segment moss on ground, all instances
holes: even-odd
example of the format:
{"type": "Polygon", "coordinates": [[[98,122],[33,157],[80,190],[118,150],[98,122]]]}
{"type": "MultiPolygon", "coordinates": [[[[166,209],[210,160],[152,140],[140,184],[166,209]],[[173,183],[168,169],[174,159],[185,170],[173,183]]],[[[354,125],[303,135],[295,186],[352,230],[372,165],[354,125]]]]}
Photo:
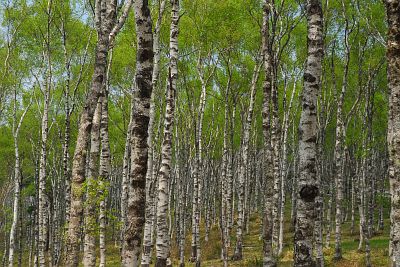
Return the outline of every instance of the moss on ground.
{"type": "MultiPolygon", "coordinates": [[[[334,233],[331,234],[331,244],[329,248],[324,248],[325,262],[327,266],[350,267],[361,267],[365,266],[365,251],[358,251],[359,235],[357,226],[353,234],[350,232],[350,222],[345,222],[342,228],[342,241],[343,259],[336,262],[333,260],[334,252],[334,233]]],[[[244,237],[244,246],[243,250],[244,256],[242,261],[229,261],[229,266],[237,267],[246,266],[255,267],[262,266],[261,216],[255,214],[250,220],[249,228],[244,237]]],[[[204,225],[201,225],[201,250],[202,266],[207,267],[218,267],[223,265],[220,259],[221,247],[220,232],[216,224],[210,229],[209,240],[205,242],[205,234],[204,225]]],[[[389,221],[386,219],[384,231],[378,231],[370,241],[372,266],[389,266],[388,250],[389,238],[389,221]]],[[[288,220],[285,224],[284,245],[284,249],[278,263],[278,267],[293,266],[293,228],[288,220]]],[[[107,247],[107,267],[113,267],[120,266],[120,248],[110,241],[107,247]]],[[[191,267],[195,265],[189,262],[191,247],[191,242],[190,229],[188,229],[188,234],[186,238],[185,257],[186,255],[186,266],[191,267]]],[[[178,266],[178,251],[175,242],[172,242],[172,248],[171,253],[173,260],[173,266],[178,266]]],[[[235,243],[235,227],[231,232],[231,247],[229,253],[230,257],[232,255],[235,243]]],[[[23,262],[28,262],[26,253],[23,262]]],[[[290,214],[287,214],[286,218],[290,218],[290,214]]]]}

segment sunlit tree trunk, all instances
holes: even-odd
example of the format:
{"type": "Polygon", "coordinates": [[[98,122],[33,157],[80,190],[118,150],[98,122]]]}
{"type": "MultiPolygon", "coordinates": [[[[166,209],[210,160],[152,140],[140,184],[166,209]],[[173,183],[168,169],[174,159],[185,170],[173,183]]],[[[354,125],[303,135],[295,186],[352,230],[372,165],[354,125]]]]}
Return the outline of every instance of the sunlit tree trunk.
{"type": "Polygon", "coordinates": [[[80,118],[80,122],[78,130],[76,146],[73,161],[71,184],[71,195],[70,218],[67,235],[66,256],[65,266],[78,266],[79,258],[80,236],[80,226],[84,208],[82,203],[83,185],[85,181],[85,171],[87,148],[87,144],[91,131],[93,116],[99,99],[102,94],[102,90],[106,73],[108,52],[109,48],[109,36],[113,24],[116,8],[113,1],[97,0],[95,3],[95,19],[96,29],[98,33],[98,39],[96,47],[94,72],[92,78],[92,83],[91,90],[88,95],[80,118]]]}
{"type": "Polygon", "coordinates": [[[164,126],[164,136],[161,151],[161,166],[159,173],[157,211],[157,230],[156,247],[157,253],[155,266],[159,267],[172,266],[172,263],[167,261],[170,251],[170,238],[168,225],[168,215],[169,191],[171,176],[172,154],[172,142],[175,111],[175,102],[177,86],[178,70],[178,35],[179,31],[178,27],[179,17],[179,0],[172,0],[170,36],[170,61],[166,100],[166,108],[164,126]]]}
{"type": "Polygon", "coordinates": [[[228,141],[229,111],[229,96],[231,80],[231,73],[228,60],[227,64],[228,80],[227,85],[225,89],[224,110],[224,120],[223,141],[223,145],[221,179],[221,218],[220,222],[221,234],[222,247],[221,252],[221,257],[223,261],[224,267],[228,267],[229,239],[230,239],[229,232],[229,222],[228,211],[230,204],[228,198],[228,193],[229,183],[227,174],[227,170],[229,158],[228,151],[228,141]]]}
{"type": "MultiPolygon", "coordinates": [[[[14,153],[15,157],[14,174],[14,187],[13,210],[13,217],[10,232],[9,241],[8,267],[14,267],[14,252],[16,247],[16,243],[18,222],[21,219],[20,204],[21,187],[22,179],[20,165],[20,158],[18,141],[19,133],[22,123],[27,112],[32,102],[32,100],[29,104],[24,110],[22,115],[17,122],[17,89],[15,89],[14,92],[13,122],[12,127],[12,131],[14,143],[14,153]]],[[[22,229],[20,227],[20,235],[22,229]]],[[[23,224],[21,220],[20,225],[23,224]]],[[[21,242],[23,240],[18,240],[21,242]]]]}
{"type": "Polygon", "coordinates": [[[273,222],[273,226],[272,243],[275,256],[279,254],[279,232],[280,231],[279,214],[280,201],[281,192],[285,188],[281,188],[280,163],[280,152],[279,154],[280,146],[279,134],[280,128],[279,124],[278,103],[278,90],[277,86],[276,81],[272,81],[271,104],[271,142],[273,157],[272,155],[273,178],[274,182],[273,189],[273,208],[272,212],[273,222]]]}
{"type": "Polygon", "coordinates": [[[130,142],[131,148],[131,167],[129,179],[129,193],[127,211],[127,216],[124,234],[122,250],[122,266],[128,267],[135,266],[139,266],[143,231],[145,219],[145,190],[148,154],[148,144],[147,144],[150,103],[152,88],[153,56],[153,47],[152,24],[148,2],[143,0],[134,1],[134,8],[137,37],[137,46],[135,88],[133,106],[132,134],[130,142]]]}
{"type": "Polygon", "coordinates": [[[243,138],[241,158],[241,162],[239,167],[238,182],[239,182],[238,187],[238,213],[236,239],[236,244],[233,259],[237,260],[241,260],[243,257],[243,239],[244,223],[245,193],[245,184],[247,172],[248,159],[249,155],[249,148],[250,134],[253,116],[255,98],[256,88],[256,83],[257,83],[262,64],[260,58],[258,57],[254,68],[250,88],[250,100],[246,118],[244,122],[243,131],[243,138]]]}
{"type": "Polygon", "coordinates": [[[109,86],[110,72],[112,60],[113,50],[111,50],[106,76],[106,83],[104,87],[105,89],[104,95],[101,99],[101,107],[100,134],[101,148],[100,152],[99,173],[98,191],[99,205],[99,238],[100,258],[99,267],[106,267],[106,198],[109,193],[106,189],[110,186],[109,183],[111,171],[111,152],[109,138],[109,130],[108,100],[109,86]]]}
{"type": "Polygon", "coordinates": [[[343,108],[346,90],[347,90],[348,76],[349,65],[350,57],[349,32],[350,32],[348,19],[347,20],[344,2],[342,0],[343,13],[345,18],[345,31],[344,35],[345,53],[345,68],[344,70],[342,87],[337,100],[337,115],[336,132],[335,155],[335,167],[336,199],[335,233],[335,253],[334,258],[339,261],[342,257],[341,242],[341,226],[343,219],[343,213],[342,215],[344,192],[343,194],[344,187],[343,175],[344,153],[344,119],[343,108]]]}
{"type": "MultiPolygon", "coordinates": [[[[286,194],[286,180],[288,173],[288,169],[287,171],[288,165],[288,157],[287,153],[288,141],[289,125],[290,117],[292,109],[294,96],[296,91],[296,84],[297,80],[295,78],[288,108],[284,115],[283,126],[282,150],[282,157],[281,180],[281,201],[280,205],[279,226],[279,237],[278,256],[282,254],[283,249],[284,229],[284,216],[285,212],[286,194]]],[[[286,98],[286,95],[283,97],[286,98]]],[[[286,89],[285,92],[286,94],[286,89]]]]}
{"type": "Polygon", "coordinates": [[[85,267],[94,267],[96,264],[96,238],[97,218],[96,214],[97,204],[97,186],[99,171],[100,138],[100,126],[102,107],[101,98],[99,98],[93,118],[91,130],[90,152],[89,157],[88,176],[86,180],[86,197],[84,215],[84,248],[83,263],[85,267]]]}
{"type": "Polygon", "coordinates": [[[155,112],[154,97],[156,88],[158,83],[160,68],[160,60],[161,56],[160,49],[160,33],[164,11],[165,9],[166,0],[164,0],[159,3],[158,12],[158,16],[154,30],[153,37],[154,60],[154,64],[152,78],[152,83],[153,89],[151,97],[150,112],[150,117],[148,129],[148,144],[149,148],[148,153],[148,167],[146,177],[146,209],[144,233],[143,244],[143,251],[142,255],[141,266],[145,267],[149,267],[151,262],[151,252],[153,244],[153,228],[155,216],[154,202],[155,180],[153,176],[153,153],[154,149],[153,140],[153,133],[155,112]]]}
{"type": "Polygon", "coordinates": [[[294,261],[294,266],[315,266],[315,262],[313,258],[313,250],[315,210],[315,199],[319,194],[319,188],[316,182],[316,163],[317,149],[316,145],[317,137],[317,99],[321,86],[322,63],[323,53],[323,27],[322,8],[319,0],[307,0],[307,20],[308,24],[307,47],[308,48],[307,61],[304,74],[304,87],[302,97],[302,109],[299,128],[299,175],[297,192],[297,208],[295,232],[294,261]]]}
{"type": "Polygon", "coordinates": [[[264,73],[265,75],[263,85],[263,102],[262,109],[263,125],[264,147],[264,161],[263,170],[265,177],[265,193],[264,202],[265,202],[263,214],[263,267],[271,267],[276,266],[272,245],[273,220],[272,216],[273,194],[273,188],[274,178],[272,168],[273,164],[272,160],[271,133],[271,98],[272,84],[271,80],[272,70],[272,59],[270,43],[269,26],[269,18],[271,10],[271,4],[270,0],[265,0],[263,6],[262,46],[264,66],[264,73]]]}
{"type": "Polygon", "coordinates": [[[125,141],[123,160],[122,167],[121,191],[121,215],[120,213],[121,219],[121,235],[120,240],[122,244],[124,235],[127,216],[127,203],[129,192],[129,184],[130,162],[130,152],[131,154],[130,140],[132,132],[133,110],[133,100],[131,100],[130,111],[130,118],[127,130],[127,133],[125,141]]]}
{"type": "Polygon", "coordinates": [[[46,259],[48,251],[48,225],[49,201],[46,192],[46,186],[47,174],[46,170],[47,164],[47,154],[48,124],[49,109],[52,78],[52,67],[50,43],[51,32],[52,1],[48,0],[46,9],[48,17],[47,18],[46,36],[44,42],[45,51],[44,52],[44,59],[47,65],[44,88],[42,88],[44,97],[44,104],[41,125],[40,161],[39,166],[39,184],[38,189],[39,193],[38,204],[39,228],[38,251],[38,260],[41,267],[46,265],[46,259]]]}
{"type": "Polygon", "coordinates": [[[388,31],[387,45],[388,77],[388,86],[390,91],[389,104],[388,140],[389,150],[389,172],[391,199],[391,235],[390,239],[391,247],[391,260],[393,266],[400,266],[400,181],[400,105],[398,104],[400,92],[400,68],[398,67],[400,63],[400,0],[385,0],[387,13],[388,31]]]}

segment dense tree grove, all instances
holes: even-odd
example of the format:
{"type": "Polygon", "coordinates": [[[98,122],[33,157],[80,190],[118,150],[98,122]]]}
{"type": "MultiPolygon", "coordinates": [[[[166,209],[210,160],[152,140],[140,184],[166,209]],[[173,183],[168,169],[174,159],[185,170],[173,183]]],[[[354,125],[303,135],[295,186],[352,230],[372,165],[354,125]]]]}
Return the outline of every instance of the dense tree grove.
{"type": "Polygon", "coordinates": [[[400,266],[400,0],[87,0],[0,0],[0,261],[2,266],[148,266],[305,266],[400,266]]]}

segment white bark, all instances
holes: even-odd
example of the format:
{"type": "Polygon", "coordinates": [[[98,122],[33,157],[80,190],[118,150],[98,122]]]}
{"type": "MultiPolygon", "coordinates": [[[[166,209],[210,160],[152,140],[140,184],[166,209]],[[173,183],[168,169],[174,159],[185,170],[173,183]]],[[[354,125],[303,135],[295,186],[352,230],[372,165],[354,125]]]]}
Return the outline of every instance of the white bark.
{"type": "MultiPolygon", "coordinates": [[[[96,47],[94,70],[92,77],[92,82],[91,89],[86,99],[84,108],[81,114],[73,163],[71,182],[71,194],[70,219],[68,226],[66,253],[66,257],[65,266],[78,266],[80,243],[80,223],[83,214],[82,191],[83,184],[85,180],[85,169],[87,149],[87,144],[89,137],[94,113],[99,99],[102,95],[102,91],[106,77],[107,59],[110,46],[110,34],[117,23],[116,18],[117,7],[115,1],[109,0],[96,0],[94,6],[94,18],[95,26],[98,36],[96,47]]],[[[121,17],[117,24],[121,26],[115,33],[116,35],[126,19],[121,17]]]]}
{"type": "Polygon", "coordinates": [[[323,53],[323,23],[321,2],[318,0],[307,0],[307,14],[308,28],[307,41],[308,53],[306,67],[304,74],[304,86],[302,98],[302,109],[299,128],[299,173],[297,193],[297,206],[295,236],[294,259],[295,266],[302,266],[307,267],[316,265],[313,256],[314,225],[315,215],[315,199],[319,194],[319,189],[316,178],[316,163],[317,149],[316,145],[317,137],[317,99],[321,86],[322,63],[323,53]]]}
{"type": "Polygon", "coordinates": [[[277,265],[274,256],[272,244],[273,224],[272,210],[273,200],[273,187],[274,179],[272,167],[273,165],[272,158],[273,156],[271,144],[271,102],[272,80],[272,64],[271,43],[269,31],[269,21],[272,9],[271,2],[270,0],[265,0],[263,4],[263,14],[262,37],[262,48],[264,64],[264,73],[265,75],[263,85],[263,104],[262,108],[263,126],[264,146],[263,161],[264,159],[263,171],[265,178],[265,194],[264,198],[263,223],[263,267],[273,267],[277,265]]]}
{"type": "Polygon", "coordinates": [[[296,85],[297,81],[295,78],[293,82],[293,87],[287,111],[285,111],[283,122],[282,154],[282,158],[281,181],[281,201],[280,205],[279,228],[279,236],[278,257],[283,252],[284,217],[286,198],[286,189],[285,191],[287,173],[288,173],[287,155],[287,151],[288,133],[290,116],[292,109],[293,100],[296,92],[296,85]]]}
{"type": "MultiPolygon", "coordinates": [[[[335,235],[335,254],[334,258],[338,260],[342,258],[341,243],[341,226],[343,218],[342,211],[343,207],[343,171],[342,173],[344,154],[344,128],[343,107],[345,94],[347,89],[349,64],[350,58],[350,50],[351,48],[349,44],[349,23],[346,16],[346,12],[344,9],[343,12],[345,18],[345,32],[344,36],[345,50],[345,68],[343,77],[343,81],[341,91],[338,98],[337,113],[336,137],[335,150],[335,164],[336,200],[335,235]]],[[[342,0],[342,4],[343,10],[345,7],[344,2],[342,0]]]]}
{"type": "Polygon", "coordinates": [[[146,209],[144,233],[142,258],[141,265],[144,267],[150,266],[151,260],[151,252],[153,244],[153,228],[155,215],[154,202],[155,180],[153,176],[153,132],[155,112],[154,99],[155,91],[157,87],[160,69],[160,60],[161,56],[160,49],[160,33],[164,11],[165,9],[166,0],[162,0],[159,5],[158,16],[154,30],[153,37],[154,60],[154,64],[152,78],[153,91],[151,96],[150,113],[150,117],[148,131],[148,145],[149,149],[148,156],[148,167],[146,177],[146,209]]]}
{"type": "Polygon", "coordinates": [[[391,260],[393,266],[400,266],[400,105],[398,104],[400,92],[400,71],[399,67],[400,57],[400,34],[399,30],[400,20],[400,0],[385,0],[388,26],[387,51],[388,70],[387,74],[388,78],[388,86],[390,91],[389,104],[389,111],[388,134],[387,138],[389,147],[389,174],[391,198],[391,238],[390,236],[391,260]]]}
{"type": "Polygon", "coordinates": [[[91,130],[91,137],[89,161],[88,174],[86,188],[86,196],[84,216],[84,222],[85,226],[84,231],[85,234],[84,239],[84,246],[83,265],[86,267],[94,267],[96,264],[96,234],[97,218],[96,214],[97,202],[97,192],[99,169],[98,163],[100,151],[100,126],[102,107],[102,103],[101,98],[99,98],[93,118],[91,130]]]}
{"type": "Polygon", "coordinates": [[[147,145],[150,102],[152,87],[153,57],[153,47],[152,24],[148,2],[143,0],[134,1],[135,20],[137,37],[137,56],[135,82],[134,103],[133,108],[132,133],[130,142],[131,148],[131,167],[129,179],[129,193],[127,209],[127,217],[124,232],[122,251],[122,266],[128,267],[135,266],[139,266],[143,230],[145,219],[145,192],[148,152],[148,143],[147,145]]]}
{"type": "Polygon", "coordinates": [[[32,98],[28,106],[24,110],[18,122],[17,121],[17,93],[15,88],[14,95],[13,123],[12,132],[13,130],[14,150],[15,155],[14,176],[14,188],[13,211],[13,217],[10,232],[9,240],[9,244],[8,267],[14,267],[14,251],[16,247],[16,238],[17,226],[20,215],[19,206],[20,206],[21,180],[20,160],[19,151],[18,141],[19,133],[21,126],[25,116],[29,109],[32,102],[32,98]]]}
{"type": "Polygon", "coordinates": [[[250,133],[253,116],[254,104],[255,100],[256,86],[262,65],[262,61],[258,57],[256,64],[254,68],[250,89],[250,100],[246,119],[244,123],[243,136],[243,149],[241,163],[239,167],[239,174],[238,178],[239,180],[238,214],[237,224],[236,243],[235,251],[233,257],[236,260],[241,260],[243,257],[243,228],[244,224],[245,192],[245,178],[247,174],[246,170],[248,163],[249,145],[250,133]]]}
{"type": "Polygon", "coordinates": [[[166,106],[164,126],[164,136],[161,153],[161,167],[159,173],[158,191],[157,212],[157,229],[156,248],[157,252],[156,259],[156,266],[158,267],[171,266],[171,263],[167,261],[170,251],[170,238],[167,218],[168,214],[169,192],[169,183],[171,179],[172,141],[175,112],[175,102],[177,86],[178,70],[178,35],[179,31],[178,27],[179,17],[179,0],[172,0],[170,39],[170,59],[168,83],[166,101],[166,106]]]}

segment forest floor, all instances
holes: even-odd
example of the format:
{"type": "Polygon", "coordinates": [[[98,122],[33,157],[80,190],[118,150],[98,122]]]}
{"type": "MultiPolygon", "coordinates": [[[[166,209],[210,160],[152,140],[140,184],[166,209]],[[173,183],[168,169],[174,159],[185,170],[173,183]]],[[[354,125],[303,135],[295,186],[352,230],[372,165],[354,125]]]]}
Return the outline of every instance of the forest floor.
{"type": "MultiPolygon", "coordinates": [[[[342,243],[343,259],[336,262],[333,260],[334,252],[334,231],[331,235],[331,244],[330,248],[325,248],[324,253],[326,266],[355,267],[361,267],[365,266],[365,251],[358,252],[359,234],[358,228],[355,229],[354,234],[351,234],[350,227],[350,222],[343,223],[342,232],[343,230],[342,243]]],[[[248,266],[253,267],[262,266],[262,253],[261,226],[262,222],[260,217],[252,217],[250,221],[249,229],[248,233],[244,236],[243,260],[236,262],[230,261],[228,266],[248,266]]],[[[384,231],[376,233],[370,241],[372,266],[389,266],[388,250],[389,238],[389,221],[385,221],[385,227],[384,231]]],[[[203,262],[202,266],[213,267],[223,266],[220,257],[220,252],[221,246],[219,230],[215,227],[210,234],[210,238],[208,242],[203,241],[202,248],[202,256],[203,262]]],[[[293,266],[293,229],[289,222],[285,224],[284,245],[283,253],[279,259],[278,266],[293,266]]],[[[232,236],[231,245],[231,250],[229,255],[232,255],[235,243],[235,240],[232,236]]],[[[188,248],[186,255],[190,256],[190,248],[188,248]]],[[[232,234],[234,237],[235,233],[233,230],[232,234]]]]}
{"type": "MultiPolygon", "coordinates": [[[[361,267],[365,266],[365,251],[357,251],[359,240],[358,223],[353,234],[351,234],[350,227],[350,222],[344,222],[342,229],[342,243],[343,259],[336,262],[333,260],[334,250],[334,231],[331,235],[331,247],[324,249],[325,262],[326,266],[353,267],[361,267]]],[[[248,232],[244,234],[243,260],[239,261],[229,261],[229,266],[240,267],[255,267],[262,266],[262,241],[260,236],[262,223],[261,218],[255,214],[251,217],[248,232]]],[[[206,243],[205,238],[204,226],[201,227],[201,256],[202,262],[201,266],[208,267],[219,267],[224,265],[220,259],[221,248],[220,231],[215,224],[210,231],[209,235],[209,239],[206,243]]],[[[385,220],[385,226],[383,231],[376,232],[374,236],[370,241],[372,266],[389,266],[388,248],[389,240],[389,220],[385,220]]],[[[289,221],[285,223],[284,242],[284,249],[278,263],[278,267],[293,266],[293,229],[289,221]]],[[[107,267],[115,267],[120,266],[120,249],[110,240],[107,247],[107,267]]],[[[191,267],[196,265],[189,262],[191,248],[190,246],[191,238],[189,234],[186,239],[185,257],[186,261],[185,266],[191,267]]],[[[177,248],[173,243],[172,252],[173,266],[178,266],[178,261],[177,248]]],[[[232,256],[235,243],[235,229],[231,230],[231,249],[228,256],[232,256]]],[[[28,266],[27,253],[24,253],[22,266],[28,266]]],[[[290,218],[290,214],[285,218],[290,218]]]]}
{"type": "MultiPolygon", "coordinates": [[[[353,234],[351,234],[350,227],[350,222],[345,222],[342,227],[342,243],[343,259],[335,262],[333,259],[334,251],[334,231],[331,235],[331,247],[324,249],[325,261],[326,266],[353,267],[361,267],[365,266],[365,251],[357,251],[359,240],[358,223],[353,234]]],[[[249,230],[244,236],[243,261],[229,261],[229,266],[242,267],[246,266],[253,267],[262,266],[262,240],[260,239],[261,227],[262,222],[260,216],[255,215],[250,219],[249,230]]],[[[221,248],[220,231],[216,225],[210,230],[209,239],[207,243],[204,239],[204,228],[202,228],[201,239],[201,250],[202,266],[209,267],[218,267],[223,265],[220,259],[221,248]]],[[[385,219],[385,226],[384,231],[377,232],[370,241],[372,266],[389,266],[388,248],[389,240],[389,221],[385,219]]],[[[279,261],[278,266],[293,266],[293,229],[290,225],[290,221],[285,224],[284,245],[284,249],[279,261]]],[[[107,249],[107,266],[120,266],[119,255],[119,250],[113,246],[107,249]]],[[[189,234],[186,239],[185,257],[186,261],[185,266],[191,267],[196,265],[189,262],[191,248],[190,243],[191,239],[189,234]]],[[[173,266],[178,266],[178,261],[177,248],[173,245],[172,252],[173,266]]],[[[234,228],[232,232],[230,257],[232,255],[235,243],[235,233],[234,228]]]]}

